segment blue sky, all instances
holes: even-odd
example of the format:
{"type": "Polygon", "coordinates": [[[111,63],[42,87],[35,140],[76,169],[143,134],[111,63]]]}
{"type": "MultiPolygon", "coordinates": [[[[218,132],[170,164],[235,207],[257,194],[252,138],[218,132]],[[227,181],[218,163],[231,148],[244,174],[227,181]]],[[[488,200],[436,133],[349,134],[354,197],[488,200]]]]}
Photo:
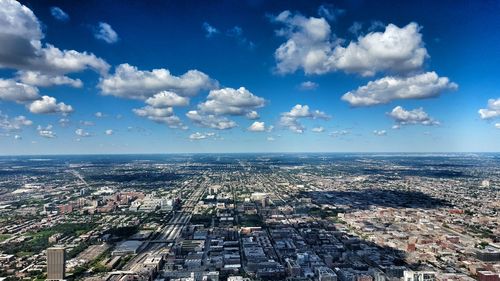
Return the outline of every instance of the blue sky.
{"type": "Polygon", "coordinates": [[[500,92],[499,88],[500,42],[500,3],[496,1],[348,1],[201,1],[29,1],[0,0],[0,154],[143,153],[208,152],[291,152],[299,151],[352,152],[475,152],[500,150],[500,92]]]}

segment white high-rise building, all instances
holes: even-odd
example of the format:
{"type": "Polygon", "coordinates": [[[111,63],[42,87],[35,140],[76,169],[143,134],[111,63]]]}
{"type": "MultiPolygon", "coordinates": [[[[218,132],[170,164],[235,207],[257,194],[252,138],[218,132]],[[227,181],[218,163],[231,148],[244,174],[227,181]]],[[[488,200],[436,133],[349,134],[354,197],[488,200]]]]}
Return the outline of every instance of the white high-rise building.
{"type": "Polygon", "coordinates": [[[47,249],[47,280],[64,280],[65,276],[66,258],[65,256],[66,252],[64,247],[52,247],[47,249]]]}

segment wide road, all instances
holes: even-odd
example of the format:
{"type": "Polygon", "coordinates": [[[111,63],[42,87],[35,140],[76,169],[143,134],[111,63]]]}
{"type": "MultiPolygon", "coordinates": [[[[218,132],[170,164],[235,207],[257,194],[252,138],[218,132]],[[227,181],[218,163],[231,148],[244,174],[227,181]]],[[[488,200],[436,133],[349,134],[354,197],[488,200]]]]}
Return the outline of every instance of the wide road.
{"type": "Polygon", "coordinates": [[[179,238],[182,231],[190,221],[195,205],[201,200],[207,189],[205,184],[203,182],[199,183],[191,183],[181,186],[177,192],[179,194],[183,191],[187,193],[187,196],[185,200],[181,200],[181,209],[173,212],[171,219],[165,224],[161,226],[160,231],[156,232],[150,240],[146,241],[138,250],[138,254],[134,257],[124,266],[122,270],[127,271],[137,271],[143,268],[142,264],[149,256],[158,254],[170,243],[175,242],[177,238],[179,238]],[[193,185],[197,186],[193,189],[193,185]]]}

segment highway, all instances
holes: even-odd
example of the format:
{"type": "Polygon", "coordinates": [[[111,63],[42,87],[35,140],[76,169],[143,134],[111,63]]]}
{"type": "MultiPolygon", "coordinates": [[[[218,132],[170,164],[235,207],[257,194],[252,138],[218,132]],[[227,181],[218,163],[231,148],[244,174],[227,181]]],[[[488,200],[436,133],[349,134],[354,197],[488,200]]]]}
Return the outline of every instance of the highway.
{"type": "Polygon", "coordinates": [[[197,188],[193,190],[191,184],[186,184],[179,188],[178,194],[182,191],[187,191],[187,195],[186,200],[181,201],[181,205],[180,210],[172,211],[173,213],[170,219],[166,224],[162,225],[159,231],[153,234],[153,238],[144,242],[138,250],[138,254],[131,259],[123,268],[122,270],[136,272],[142,268],[142,264],[149,256],[161,253],[167,246],[169,247],[174,244],[181,234],[183,230],[190,221],[195,206],[205,193],[206,189],[206,185],[202,183],[198,183],[197,188]]]}

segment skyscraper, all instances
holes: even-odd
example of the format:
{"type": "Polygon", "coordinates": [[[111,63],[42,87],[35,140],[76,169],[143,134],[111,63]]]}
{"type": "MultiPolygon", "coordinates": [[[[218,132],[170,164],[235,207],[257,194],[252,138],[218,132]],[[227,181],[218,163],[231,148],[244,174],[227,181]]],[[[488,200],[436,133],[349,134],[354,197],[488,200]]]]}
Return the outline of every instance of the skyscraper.
{"type": "Polygon", "coordinates": [[[47,280],[64,280],[65,274],[65,247],[52,247],[47,249],[47,280]]]}

